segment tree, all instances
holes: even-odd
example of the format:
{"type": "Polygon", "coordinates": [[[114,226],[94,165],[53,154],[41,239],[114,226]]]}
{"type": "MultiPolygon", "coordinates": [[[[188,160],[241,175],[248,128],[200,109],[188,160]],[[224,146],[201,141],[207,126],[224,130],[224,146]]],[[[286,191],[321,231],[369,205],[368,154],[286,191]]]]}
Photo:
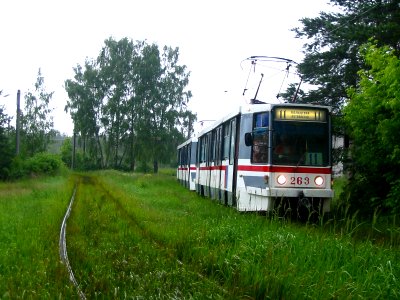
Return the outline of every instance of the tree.
{"type": "MultiPolygon", "coordinates": [[[[157,171],[158,162],[168,162],[175,157],[175,150],[182,137],[180,129],[189,124],[187,131],[194,131],[190,126],[195,120],[196,116],[187,110],[186,105],[191,96],[191,92],[186,90],[190,74],[185,67],[178,64],[179,50],[164,46],[162,54],[157,45],[139,41],[135,43],[126,38],[116,41],[109,37],[96,60],[86,61],[84,68],[78,65],[74,70],[75,74],[74,79],[66,80],[65,85],[69,98],[66,109],[70,111],[77,133],[88,141],[96,135],[97,142],[96,149],[104,149],[104,160],[103,167],[125,168],[127,163],[133,171],[136,159],[145,164],[151,160],[154,165],[154,170],[157,171]]],[[[99,152],[89,150],[91,159],[96,159],[99,152]]]]}
{"type": "Polygon", "coordinates": [[[67,166],[72,166],[72,157],[73,147],[71,138],[67,137],[68,138],[65,138],[63,142],[60,150],[61,154],[61,159],[65,164],[67,166]]]}
{"type": "Polygon", "coordinates": [[[134,139],[134,133],[131,122],[135,119],[131,112],[136,108],[133,102],[136,84],[136,68],[139,52],[143,43],[139,42],[136,44],[126,38],[119,41],[110,38],[105,41],[105,45],[102,49],[97,61],[99,69],[99,75],[101,79],[102,89],[107,98],[107,102],[103,105],[103,124],[108,142],[107,150],[113,162],[113,167],[120,168],[128,147],[122,147],[128,144],[134,139]]]}
{"type": "Polygon", "coordinates": [[[348,92],[350,100],[344,110],[345,118],[353,143],[351,150],[354,163],[352,171],[354,176],[350,179],[350,184],[347,188],[347,196],[351,196],[353,206],[365,212],[370,212],[378,208],[393,214],[400,212],[400,80],[400,60],[396,55],[396,50],[388,46],[378,47],[376,43],[369,43],[362,47],[361,54],[368,68],[362,70],[358,73],[360,78],[357,88],[350,88],[348,92]]]}
{"type": "Polygon", "coordinates": [[[316,87],[304,94],[299,101],[309,103],[318,103],[332,106],[335,112],[339,113],[348,97],[346,90],[352,86],[356,86],[358,80],[357,71],[364,67],[358,51],[360,46],[372,38],[376,40],[378,45],[387,45],[398,52],[400,48],[400,17],[399,0],[331,0],[330,3],[342,11],[329,13],[321,12],[317,18],[301,18],[302,27],[292,29],[296,34],[296,38],[305,38],[309,41],[303,45],[305,58],[299,65],[298,69],[304,81],[316,87]]]}
{"type": "Polygon", "coordinates": [[[153,171],[158,172],[158,162],[165,162],[169,160],[171,156],[175,156],[177,141],[179,134],[177,127],[183,125],[184,119],[190,116],[194,122],[196,116],[186,110],[186,106],[191,96],[191,91],[184,91],[188,83],[190,74],[186,70],[186,66],[181,66],[178,64],[179,52],[179,48],[164,47],[161,55],[156,45],[146,46],[142,50],[143,58],[142,63],[139,68],[139,80],[140,84],[137,93],[137,99],[140,101],[137,130],[143,155],[146,155],[145,160],[153,160],[153,171]]]}
{"type": "Polygon", "coordinates": [[[65,110],[67,113],[69,110],[74,124],[74,133],[80,133],[83,144],[83,156],[87,155],[92,158],[93,164],[102,169],[107,163],[106,159],[103,154],[103,149],[101,141],[102,137],[103,103],[105,95],[96,61],[86,60],[84,70],[79,64],[74,70],[75,73],[74,80],[69,79],[65,81],[65,87],[69,97],[65,110]]]}
{"type": "Polygon", "coordinates": [[[51,139],[54,135],[53,124],[53,117],[49,114],[53,111],[49,107],[50,102],[54,93],[55,92],[48,93],[45,91],[44,82],[44,78],[41,73],[41,70],[39,69],[35,85],[35,91],[33,92],[29,91],[25,96],[25,104],[24,113],[21,119],[23,143],[22,144],[24,151],[27,156],[33,156],[34,154],[46,151],[51,139]]]}

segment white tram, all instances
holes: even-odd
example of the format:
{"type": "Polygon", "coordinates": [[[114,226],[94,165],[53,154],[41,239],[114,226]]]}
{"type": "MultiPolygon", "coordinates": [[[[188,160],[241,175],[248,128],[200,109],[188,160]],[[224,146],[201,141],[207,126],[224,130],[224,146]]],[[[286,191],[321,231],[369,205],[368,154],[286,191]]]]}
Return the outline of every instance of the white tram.
{"type": "Polygon", "coordinates": [[[216,200],[224,204],[235,207],[238,211],[269,211],[277,207],[281,203],[287,203],[297,208],[301,207],[317,209],[320,213],[329,211],[333,192],[331,188],[332,165],[331,156],[331,116],[329,107],[299,104],[258,104],[240,107],[234,112],[215,123],[210,127],[199,133],[197,145],[195,188],[198,193],[216,200]]]}
{"type": "Polygon", "coordinates": [[[191,190],[195,190],[196,168],[196,160],[197,140],[196,138],[192,138],[179,145],[177,149],[178,151],[178,159],[177,178],[181,184],[191,190]]]}

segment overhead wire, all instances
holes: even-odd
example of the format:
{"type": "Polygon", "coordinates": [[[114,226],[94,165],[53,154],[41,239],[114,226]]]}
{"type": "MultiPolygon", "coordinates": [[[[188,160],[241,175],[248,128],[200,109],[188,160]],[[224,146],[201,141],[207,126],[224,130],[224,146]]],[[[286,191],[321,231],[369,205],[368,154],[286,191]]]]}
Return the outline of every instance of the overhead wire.
{"type": "MultiPolygon", "coordinates": [[[[298,63],[291,59],[281,57],[265,56],[251,56],[241,61],[241,66],[243,70],[242,64],[245,61],[251,60],[251,64],[247,78],[244,90],[243,91],[243,97],[248,89],[249,80],[252,69],[255,73],[255,68],[257,64],[263,66],[262,62],[277,63],[281,63],[286,62],[286,66],[284,69],[280,68],[274,68],[269,66],[263,65],[266,67],[272,69],[278,70],[277,73],[268,77],[269,78],[276,76],[278,73],[285,72],[283,79],[280,86],[279,91],[276,97],[279,101],[279,95],[286,80],[290,74],[300,75],[296,72],[291,72],[291,66],[298,63]]],[[[257,96],[260,86],[258,86],[256,94],[257,96]]],[[[264,76],[264,74],[261,75],[264,76]]]]}

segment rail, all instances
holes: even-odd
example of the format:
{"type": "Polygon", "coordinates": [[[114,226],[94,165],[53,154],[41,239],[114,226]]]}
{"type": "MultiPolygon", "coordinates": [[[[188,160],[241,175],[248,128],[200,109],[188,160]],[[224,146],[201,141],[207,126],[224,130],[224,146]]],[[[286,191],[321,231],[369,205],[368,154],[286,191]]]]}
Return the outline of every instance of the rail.
{"type": "Polygon", "coordinates": [[[79,285],[73,273],[73,271],[69,262],[68,255],[67,256],[66,236],[67,218],[68,220],[71,210],[75,197],[76,191],[76,187],[75,187],[67,210],[62,222],[60,233],[59,247],[60,257],[62,262],[67,268],[69,275],[70,280],[74,285],[81,300],[82,299],[86,299],[86,298],[79,285]]]}

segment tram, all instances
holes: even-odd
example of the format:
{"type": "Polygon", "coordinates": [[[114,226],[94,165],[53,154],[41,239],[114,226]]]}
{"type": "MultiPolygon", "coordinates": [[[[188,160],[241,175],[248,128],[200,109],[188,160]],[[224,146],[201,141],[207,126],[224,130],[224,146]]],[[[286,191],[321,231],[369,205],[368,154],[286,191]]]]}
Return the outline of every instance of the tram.
{"type": "Polygon", "coordinates": [[[332,145],[331,130],[331,108],[324,106],[286,103],[286,104],[255,104],[242,106],[199,133],[197,141],[189,140],[177,148],[181,156],[189,150],[192,160],[195,146],[197,148],[195,159],[190,168],[187,158],[183,158],[177,172],[178,179],[199,194],[235,208],[239,211],[272,211],[284,202],[293,209],[304,208],[309,211],[314,209],[320,213],[328,212],[333,194],[331,185],[332,173],[331,149],[332,145]]]}
{"type": "Polygon", "coordinates": [[[178,159],[177,178],[181,184],[191,190],[195,190],[196,168],[196,161],[197,139],[195,138],[191,138],[186,141],[177,147],[178,153],[178,159]]]}

